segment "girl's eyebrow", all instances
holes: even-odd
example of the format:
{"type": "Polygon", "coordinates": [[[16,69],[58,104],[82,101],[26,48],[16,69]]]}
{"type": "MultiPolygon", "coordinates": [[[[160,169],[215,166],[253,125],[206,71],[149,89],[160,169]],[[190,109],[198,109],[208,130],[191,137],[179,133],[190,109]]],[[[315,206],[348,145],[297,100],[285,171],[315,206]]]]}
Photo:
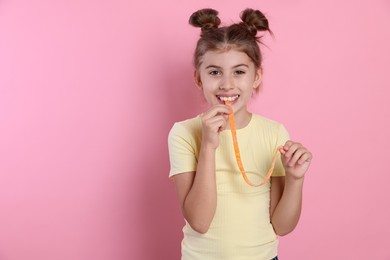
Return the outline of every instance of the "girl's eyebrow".
{"type": "MultiPolygon", "coordinates": [[[[209,65],[205,68],[207,69],[212,68],[221,69],[222,67],[215,65],[209,65]]],[[[241,66],[250,67],[246,64],[239,64],[237,65],[236,65],[232,67],[233,69],[241,66]]]]}
{"type": "Polygon", "coordinates": [[[208,65],[205,69],[213,68],[220,69],[221,69],[221,67],[214,65],[208,65]]]}

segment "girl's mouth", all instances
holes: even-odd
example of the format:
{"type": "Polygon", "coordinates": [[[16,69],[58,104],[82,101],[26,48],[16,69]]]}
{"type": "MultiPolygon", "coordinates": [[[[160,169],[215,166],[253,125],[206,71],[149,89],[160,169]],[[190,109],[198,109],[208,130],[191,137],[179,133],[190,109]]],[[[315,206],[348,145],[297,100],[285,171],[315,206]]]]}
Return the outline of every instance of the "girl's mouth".
{"type": "Polygon", "coordinates": [[[222,102],[220,103],[224,103],[226,101],[231,101],[229,102],[234,103],[239,97],[239,95],[229,96],[221,96],[217,95],[216,97],[222,102]]]}

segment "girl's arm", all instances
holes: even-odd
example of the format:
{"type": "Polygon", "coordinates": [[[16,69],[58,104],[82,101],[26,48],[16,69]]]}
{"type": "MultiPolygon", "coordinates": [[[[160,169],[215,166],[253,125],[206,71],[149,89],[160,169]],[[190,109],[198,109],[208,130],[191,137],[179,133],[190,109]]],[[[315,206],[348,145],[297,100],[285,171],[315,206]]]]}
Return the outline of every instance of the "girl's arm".
{"type": "Polygon", "coordinates": [[[216,105],[201,116],[202,120],[202,140],[196,172],[185,173],[179,174],[173,177],[176,185],[176,188],[183,215],[191,227],[196,231],[200,233],[206,233],[208,230],[215,213],[217,202],[216,180],[215,173],[215,152],[219,144],[219,132],[225,128],[227,119],[227,115],[231,112],[230,108],[224,105],[216,105]]]}
{"type": "Polygon", "coordinates": [[[206,233],[212,220],[213,219],[216,207],[216,197],[215,162],[215,150],[201,147],[198,164],[196,173],[194,172],[179,174],[173,177],[176,187],[177,193],[181,207],[183,216],[194,230],[200,233],[206,233]]]}
{"type": "Polygon", "coordinates": [[[289,141],[284,145],[284,149],[281,151],[282,155],[282,162],[286,173],[286,177],[273,177],[271,181],[271,204],[270,206],[271,222],[277,235],[283,236],[293,231],[297,224],[301,213],[303,184],[304,182],[304,176],[309,167],[312,156],[310,152],[300,144],[289,141]]]}

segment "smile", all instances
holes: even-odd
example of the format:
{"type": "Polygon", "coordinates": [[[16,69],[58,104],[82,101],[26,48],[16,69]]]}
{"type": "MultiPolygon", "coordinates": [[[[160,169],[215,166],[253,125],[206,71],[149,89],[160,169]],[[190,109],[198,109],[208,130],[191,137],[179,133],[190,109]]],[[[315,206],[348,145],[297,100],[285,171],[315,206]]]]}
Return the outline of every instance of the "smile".
{"type": "Polygon", "coordinates": [[[239,96],[240,95],[230,96],[217,96],[219,95],[215,96],[220,100],[224,102],[227,101],[234,102],[239,96]]]}

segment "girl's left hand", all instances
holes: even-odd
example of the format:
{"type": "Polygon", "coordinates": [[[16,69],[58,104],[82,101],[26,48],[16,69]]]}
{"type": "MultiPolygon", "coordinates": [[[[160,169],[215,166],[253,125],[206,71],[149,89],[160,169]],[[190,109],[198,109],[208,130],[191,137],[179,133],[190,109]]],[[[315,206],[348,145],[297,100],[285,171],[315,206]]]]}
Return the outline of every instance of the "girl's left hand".
{"type": "Polygon", "coordinates": [[[294,178],[299,179],[303,178],[310,165],[311,159],[312,159],[312,155],[302,144],[291,141],[287,141],[283,147],[280,151],[282,156],[281,157],[282,163],[285,169],[286,175],[294,178]]]}

